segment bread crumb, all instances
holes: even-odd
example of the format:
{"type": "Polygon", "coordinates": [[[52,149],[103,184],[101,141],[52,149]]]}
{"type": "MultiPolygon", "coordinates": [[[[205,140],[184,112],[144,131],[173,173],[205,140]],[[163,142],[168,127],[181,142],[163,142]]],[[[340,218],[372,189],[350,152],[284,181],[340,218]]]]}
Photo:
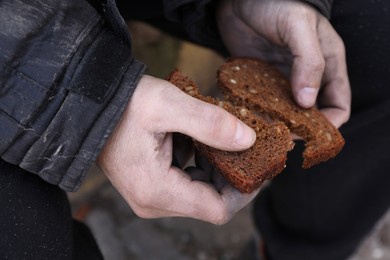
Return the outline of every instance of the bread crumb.
{"type": "Polygon", "coordinates": [[[242,108],[240,111],[240,114],[243,116],[247,116],[248,114],[248,110],[246,108],[242,108]]]}
{"type": "Polygon", "coordinates": [[[249,88],[248,91],[253,94],[257,94],[259,92],[257,90],[253,88],[249,88]]]}

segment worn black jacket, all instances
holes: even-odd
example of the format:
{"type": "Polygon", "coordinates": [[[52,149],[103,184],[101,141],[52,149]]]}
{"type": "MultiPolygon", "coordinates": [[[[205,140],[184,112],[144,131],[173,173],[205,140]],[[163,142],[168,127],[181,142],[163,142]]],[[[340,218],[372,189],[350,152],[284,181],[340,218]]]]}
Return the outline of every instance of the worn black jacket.
{"type": "MultiPolygon", "coordinates": [[[[38,175],[45,180],[60,187],[65,190],[74,191],[80,186],[86,172],[99,153],[111,133],[145,69],[144,65],[133,58],[131,51],[131,42],[123,18],[144,20],[175,34],[213,48],[224,48],[213,25],[213,2],[209,0],[193,1],[180,0],[172,1],[118,1],[119,11],[114,0],[0,0],[0,154],[2,159],[38,175]]],[[[307,0],[329,17],[331,1],[320,1],[307,0]]]]}

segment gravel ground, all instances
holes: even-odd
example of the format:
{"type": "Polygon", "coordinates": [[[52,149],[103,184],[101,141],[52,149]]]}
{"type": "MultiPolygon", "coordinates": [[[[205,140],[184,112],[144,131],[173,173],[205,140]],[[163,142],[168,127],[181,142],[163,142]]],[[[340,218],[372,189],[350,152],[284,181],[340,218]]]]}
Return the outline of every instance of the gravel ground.
{"type": "MultiPolygon", "coordinates": [[[[75,217],[86,222],[94,234],[106,260],[144,260],[171,260],[175,259],[184,260],[208,260],[255,259],[249,254],[242,255],[254,235],[253,223],[250,214],[251,204],[238,213],[227,225],[217,226],[199,221],[185,218],[169,218],[145,220],[137,217],[131,210],[126,203],[98,170],[94,167],[80,192],[69,194],[75,217]]],[[[390,260],[390,214],[386,214],[362,245],[358,251],[350,260],[390,260]]]]}

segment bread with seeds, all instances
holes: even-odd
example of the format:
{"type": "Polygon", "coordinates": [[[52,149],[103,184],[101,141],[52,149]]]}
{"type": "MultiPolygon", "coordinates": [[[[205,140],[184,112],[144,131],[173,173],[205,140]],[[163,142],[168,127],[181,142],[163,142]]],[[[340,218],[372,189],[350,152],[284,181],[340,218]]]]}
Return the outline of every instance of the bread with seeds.
{"type": "Polygon", "coordinates": [[[233,152],[224,151],[213,148],[196,141],[194,142],[196,147],[202,155],[206,157],[219,171],[226,178],[230,184],[243,193],[250,193],[259,188],[265,180],[271,179],[277,175],[284,169],[287,158],[287,152],[293,148],[293,142],[288,129],[283,122],[269,122],[253,113],[243,104],[239,106],[234,106],[228,101],[224,101],[201,95],[195,83],[188,77],[176,69],[168,76],[167,80],[188,94],[198,99],[221,107],[237,117],[255,130],[257,137],[253,146],[245,151],[233,152]]]}
{"type": "Polygon", "coordinates": [[[293,97],[290,84],[286,77],[275,68],[260,60],[252,58],[229,58],[219,69],[217,76],[218,84],[230,102],[239,106],[245,105],[257,113],[269,116],[274,120],[280,121],[284,122],[291,131],[304,139],[305,143],[305,149],[303,152],[303,168],[309,168],[321,162],[323,162],[337,155],[343,147],[345,142],[341,134],[316,107],[305,109],[296,104],[293,97]]]}

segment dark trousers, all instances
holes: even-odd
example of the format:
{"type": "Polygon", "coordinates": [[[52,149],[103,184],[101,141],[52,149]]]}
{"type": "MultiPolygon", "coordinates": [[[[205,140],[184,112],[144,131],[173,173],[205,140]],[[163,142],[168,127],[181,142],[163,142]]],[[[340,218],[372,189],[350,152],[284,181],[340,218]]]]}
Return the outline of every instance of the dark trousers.
{"type": "Polygon", "coordinates": [[[87,227],[83,224],[72,219],[71,215],[71,211],[66,193],[57,187],[43,181],[36,175],[28,173],[17,167],[0,160],[0,259],[102,259],[102,256],[93,237],[87,227]]]}
{"type": "Polygon", "coordinates": [[[345,42],[347,53],[348,70],[352,89],[352,116],[349,122],[340,129],[346,140],[345,147],[339,156],[327,162],[307,170],[300,169],[303,145],[299,144],[290,154],[286,169],[259,195],[254,207],[255,222],[265,242],[266,250],[271,259],[284,260],[302,259],[315,260],[345,260],[352,254],[390,205],[390,151],[390,5],[390,1],[335,0],[332,12],[332,23],[345,42]]]}

